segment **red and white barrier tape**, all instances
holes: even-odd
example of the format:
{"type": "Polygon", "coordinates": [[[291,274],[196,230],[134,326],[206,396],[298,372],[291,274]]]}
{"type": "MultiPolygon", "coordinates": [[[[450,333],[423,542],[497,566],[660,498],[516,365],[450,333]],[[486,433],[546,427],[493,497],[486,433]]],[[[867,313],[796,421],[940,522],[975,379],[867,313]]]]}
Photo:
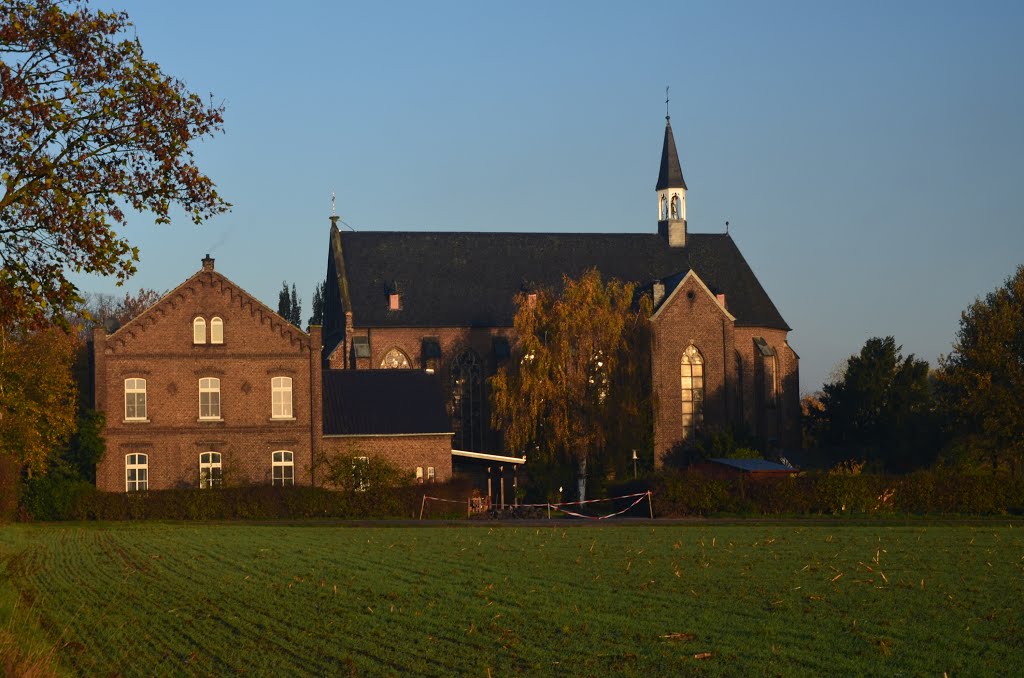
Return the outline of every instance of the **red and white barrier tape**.
{"type": "Polygon", "coordinates": [[[603,498],[579,501],[554,503],[522,504],[519,506],[530,507],[543,507],[541,508],[552,507],[578,505],[602,502],[607,502],[622,499],[647,496],[649,492],[638,493],[607,498],[603,498]]]}
{"type": "Polygon", "coordinates": [[[598,520],[602,520],[620,515],[630,510],[642,502],[644,498],[648,496],[647,492],[640,495],[628,495],[631,496],[636,496],[637,498],[631,505],[617,512],[602,516],[591,516],[570,511],[558,508],[558,505],[548,505],[553,509],[570,516],[598,520]]]}

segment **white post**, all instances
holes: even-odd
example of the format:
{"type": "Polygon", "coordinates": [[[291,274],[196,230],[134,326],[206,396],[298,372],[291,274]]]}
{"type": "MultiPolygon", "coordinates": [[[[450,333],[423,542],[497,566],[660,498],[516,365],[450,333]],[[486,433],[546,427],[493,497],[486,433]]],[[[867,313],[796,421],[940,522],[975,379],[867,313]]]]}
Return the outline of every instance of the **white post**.
{"type": "Polygon", "coordinates": [[[500,507],[503,511],[505,505],[504,478],[503,465],[499,467],[499,472],[500,476],[499,480],[500,486],[500,507]]]}

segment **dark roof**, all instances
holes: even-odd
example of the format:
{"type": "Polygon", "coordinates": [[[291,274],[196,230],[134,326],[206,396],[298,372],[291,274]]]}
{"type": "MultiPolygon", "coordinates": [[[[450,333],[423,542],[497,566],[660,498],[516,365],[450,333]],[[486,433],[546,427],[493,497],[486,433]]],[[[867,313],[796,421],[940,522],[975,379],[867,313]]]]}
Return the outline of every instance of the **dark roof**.
{"type": "Polygon", "coordinates": [[[659,175],[655,191],[660,191],[667,188],[687,188],[683,176],[672,129],[669,121],[666,116],[666,126],[659,175]]]}
{"type": "Polygon", "coordinates": [[[323,374],[323,426],[325,435],[444,433],[450,432],[451,426],[445,411],[444,397],[439,377],[419,370],[325,370],[323,374]]]}
{"type": "Polygon", "coordinates": [[[761,459],[753,459],[755,458],[744,459],[711,458],[709,461],[739,469],[748,472],[779,472],[798,473],[797,469],[782,464],[761,459]]]}
{"type": "Polygon", "coordinates": [[[666,280],[668,295],[691,268],[715,294],[725,294],[728,309],[739,325],[789,330],[787,325],[728,234],[688,234],[686,247],[673,248],[658,234],[578,234],[449,232],[363,232],[342,232],[339,237],[355,327],[512,327],[515,310],[513,297],[526,286],[539,285],[561,288],[563,273],[575,278],[595,266],[605,279],[615,278],[647,288],[655,280],[666,280]],[[401,287],[401,310],[389,311],[387,293],[396,280],[401,287]]]}

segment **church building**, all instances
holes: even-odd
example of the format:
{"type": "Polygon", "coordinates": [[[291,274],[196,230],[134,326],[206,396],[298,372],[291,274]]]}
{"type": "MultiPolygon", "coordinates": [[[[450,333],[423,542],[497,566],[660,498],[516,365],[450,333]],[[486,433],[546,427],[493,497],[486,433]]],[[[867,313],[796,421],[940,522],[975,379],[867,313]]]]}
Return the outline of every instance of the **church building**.
{"type": "Polygon", "coordinates": [[[519,292],[543,286],[558,290],[564,274],[575,278],[595,266],[604,278],[637,283],[654,300],[652,362],[655,464],[674,446],[689,444],[711,428],[739,425],[764,440],[769,451],[800,447],[798,357],[787,341],[788,326],[728,233],[689,233],[686,215],[687,192],[670,121],[667,116],[655,197],[658,219],[646,233],[344,232],[331,217],[323,334],[325,368],[343,370],[420,370],[438,375],[445,390],[457,465],[462,452],[500,463],[510,451],[500,449],[500,438],[489,426],[487,379],[514,354],[514,297],[519,292]]]}

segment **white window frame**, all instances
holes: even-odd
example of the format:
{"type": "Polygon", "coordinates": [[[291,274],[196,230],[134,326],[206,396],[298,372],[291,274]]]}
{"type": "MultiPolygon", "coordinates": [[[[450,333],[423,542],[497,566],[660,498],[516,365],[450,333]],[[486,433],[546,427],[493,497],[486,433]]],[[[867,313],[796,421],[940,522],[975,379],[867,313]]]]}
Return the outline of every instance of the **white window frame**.
{"type": "Polygon", "coordinates": [[[272,377],[272,419],[293,419],[292,386],[292,377],[272,377]]]}
{"type": "Polygon", "coordinates": [[[199,345],[206,344],[206,319],[200,316],[195,318],[193,322],[193,345],[199,345]]]}
{"type": "Polygon", "coordinates": [[[431,466],[432,467],[427,467],[427,483],[431,483],[435,482],[435,468],[431,466]]]}
{"type": "Polygon", "coordinates": [[[199,379],[199,391],[200,395],[199,404],[199,419],[215,421],[222,419],[221,415],[220,390],[220,379],[215,377],[208,377],[199,379]],[[205,400],[208,402],[204,403],[204,394],[206,396],[205,400]],[[204,407],[206,411],[204,415],[204,407]]]}
{"type": "Polygon", "coordinates": [[[125,456],[125,476],[126,480],[125,489],[126,492],[138,491],[144,491],[148,490],[148,454],[142,453],[130,453],[125,456]]]}
{"type": "Polygon", "coordinates": [[[222,318],[215,316],[210,320],[210,344],[224,344],[224,324],[222,318]]]}
{"type": "Polygon", "coordinates": [[[128,378],[124,380],[125,410],[125,421],[148,421],[147,396],[147,383],[145,378],[128,378]],[[134,415],[130,414],[130,402],[134,407],[134,415]]]}
{"type": "Polygon", "coordinates": [[[369,481],[367,477],[369,469],[369,458],[365,456],[353,457],[353,475],[356,485],[355,490],[359,492],[366,491],[369,487],[369,481]]]}
{"type": "Polygon", "coordinates": [[[279,486],[294,486],[294,457],[293,452],[286,450],[277,450],[272,453],[272,485],[279,486]]]}
{"type": "Polygon", "coordinates": [[[703,424],[703,410],[705,391],[705,363],[699,350],[692,344],[687,347],[680,361],[681,387],[681,409],[683,436],[683,440],[692,440],[703,424]]]}
{"type": "Polygon", "coordinates": [[[423,467],[417,465],[416,470],[416,480],[418,484],[422,484],[424,481],[424,472],[423,467]]]}
{"type": "Polygon", "coordinates": [[[206,489],[222,486],[223,477],[222,474],[222,457],[221,453],[213,451],[208,451],[200,454],[199,471],[199,488],[206,489]]]}

